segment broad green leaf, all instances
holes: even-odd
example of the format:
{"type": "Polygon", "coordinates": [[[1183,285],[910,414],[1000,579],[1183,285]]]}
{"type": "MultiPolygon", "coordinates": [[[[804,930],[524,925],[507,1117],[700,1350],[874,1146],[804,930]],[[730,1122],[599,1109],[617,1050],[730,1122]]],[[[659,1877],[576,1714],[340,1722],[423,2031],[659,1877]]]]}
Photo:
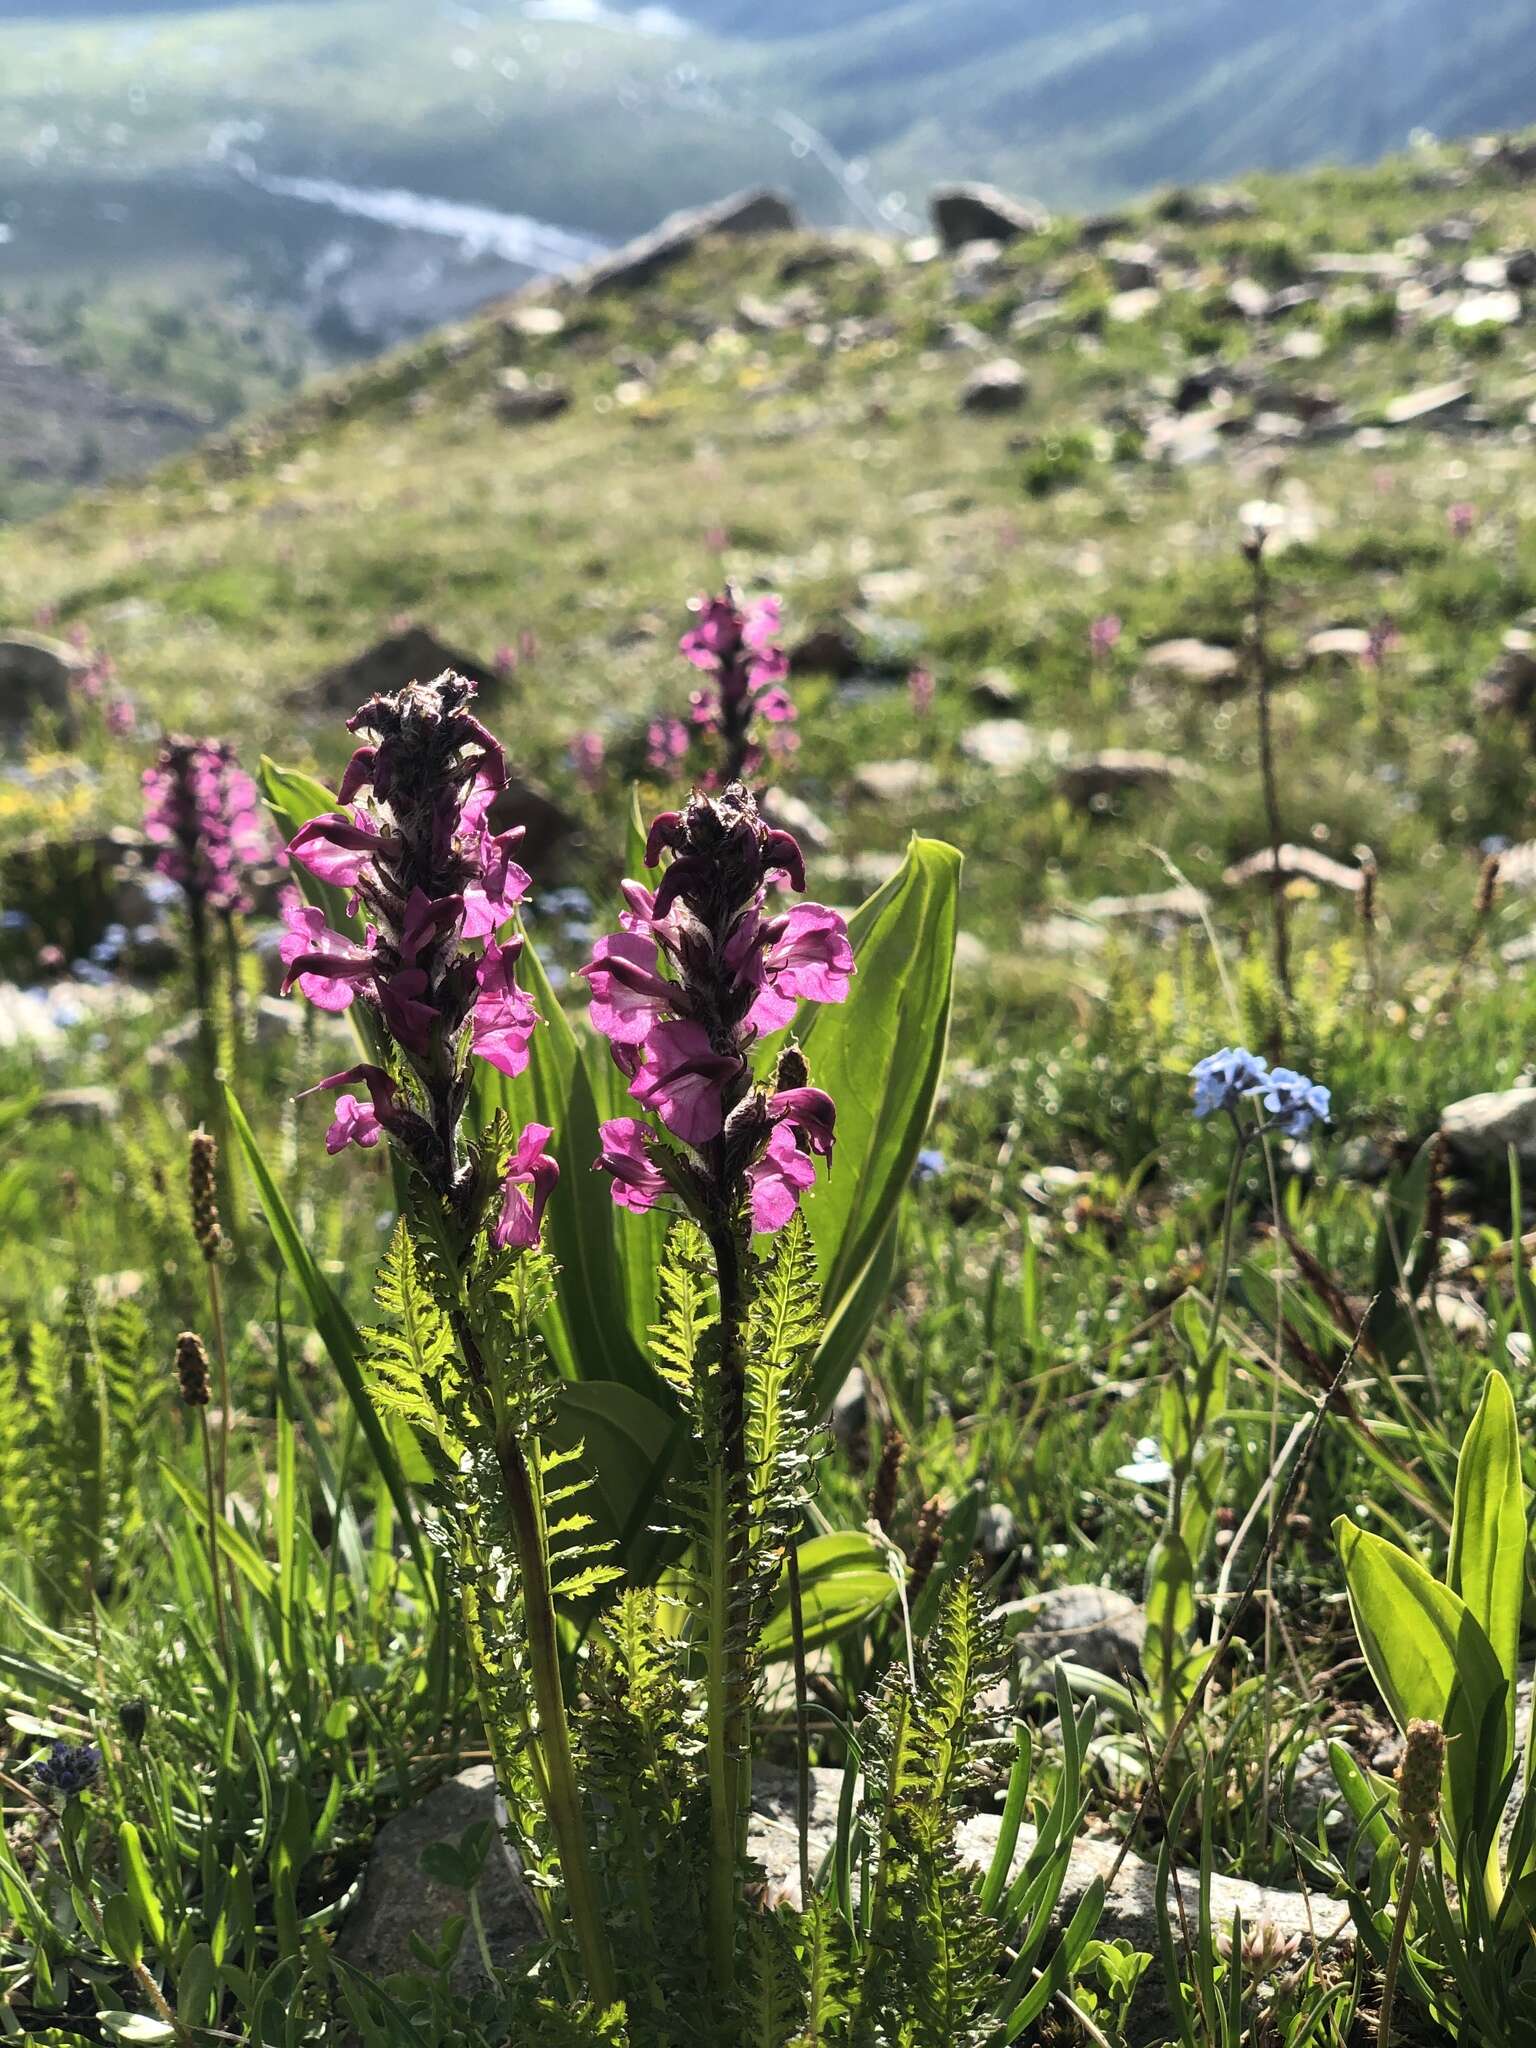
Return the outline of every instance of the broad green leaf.
{"type": "Polygon", "coordinates": [[[1181,1534],[1168,1531],[1153,1548],[1147,1565],[1146,1588],[1147,1629],[1141,1658],[1153,1699],[1160,1705],[1183,1705],[1185,1673],[1191,1658],[1195,1614],[1194,1599],[1195,1573],[1193,1559],[1181,1534]]]}
{"type": "Polygon", "coordinates": [[[1479,1406],[1462,1445],[1458,1463],[1448,1574],[1449,1585],[1464,1601],[1487,1635],[1508,1685],[1514,1686],[1525,1585],[1527,1534],[1516,1411],[1508,1382],[1495,1370],[1488,1375],[1479,1406]]]}
{"type": "MultiPolygon", "coordinates": [[[[851,1369],[876,1318],[890,1296],[896,1273],[900,1244],[899,1213],[893,1216],[869,1263],[855,1285],[848,1290],[834,1309],[827,1310],[827,1319],[813,1361],[813,1411],[824,1415],[851,1369]]],[[[809,1213],[814,1242],[815,1207],[809,1213]]]]}
{"type": "Polygon", "coordinates": [[[167,2023],[147,2015],[118,2010],[98,2011],[95,2017],[96,2024],[116,2040],[143,2048],[151,2048],[151,2044],[171,2043],[176,2039],[174,2028],[167,2023]]]}
{"type": "MultiPolygon", "coordinates": [[[[798,1545],[805,1647],[813,1648],[868,1620],[892,1601],[896,1590],[883,1548],[862,1530],[818,1535],[798,1545]]],[[[793,1634],[786,1572],[782,1575],[761,1639],[762,1654],[771,1662],[792,1655],[793,1634]]]]}
{"type": "Polygon", "coordinates": [[[405,1477],[395,1446],[373,1406],[361,1370],[361,1339],[354,1323],[316,1260],[275,1182],[236,1096],[227,1087],[225,1093],[231,1128],[257,1188],[266,1219],[284,1265],[299,1288],[317,1330],[347,1394],[406,1531],[425,1588],[436,1584],[425,1553],[405,1477]]]}
{"type": "Polygon", "coordinates": [[[476,1105],[484,1117],[501,1106],[517,1128],[532,1121],[552,1127],[551,1148],[562,1172],[546,1211],[545,1243],[560,1266],[557,1317],[545,1333],[556,1367],[566,1380],[618,1380],[647,1395],[656,1394],[659,1385],[630,1329],[615,1239],[616,1212],[606,1178],[593,1170],[600,1148],[597,1107],[576,1030],[549,983],[531,944],[519,963],[520,978],[543,1020],[531,1037],[529,1067],[514,1080],[479,1062],[476,1105]]]}
{"type": "Polygon", "coordinates": [[[119,1869],[126,1891],[133,1904],[136,1918],[151,1946],[157,1950],[163,1950],[166,1938],[166,1925],[144,1853],[140,1834],[134,1822],[125,1820],[120,1826],[118,1835],[119,1869]]]}
{"type": "MultiPolygon", "coordinates": [[[[605,1176],[593,1175],[601,1190],[608,1226],[612,1232],[630,1334],[641,1351],[648,1352],[650,1330],[657,1317],[658,1276],[666,1233],[671,1221],[663,1205],[639,1215],[621,1209],[612,1202],[610,1185],[605,1176]]],[[[611,1058],[607,1043],[588,1031],[582,1038],[582,1048],[599,1121],[636,1114],[637,1106],[628,1094],[628,1083],[611,1058]]]]}
{"type": "MultiPolygon", "coordinates": [[[[807,1210],[823,1281],[823,1310],[843,1358],[855,1355],[881,1303],[864,1283],[887,1240],[931,1116],[944,1060],[951,1008],[961,855],[943,842],[913,838],[901,870],[851,917],[849,931],[858,967],[845,1002],[839,1005],[802,1004],[793,1027],[807,1055],[813,1083],[831,1094],[837,1106],[837,1145],[830,1174],[819,1180],[807,1210]],[[852,1325],[842,1319],[857,1294],[860,1312],[852,1325]]],[[[814,1369],[817,1396],[830,1398],[832,1374],[818,1361],[814,1369]]]]}
{"type": "Polygon", "coordinates": [[[1446,1798],[1452,1840],[1470,1824],[1489,1829],[1495,1818],[1496,1792],[1510,1744],[1508,1689],[1485,1631],[1459,1596],[1437,1582],[1421,1564],[1396,1546],[1340,1517],[1334,1524],[1353,1620],[1369,1669],[1400,1730],[1414,1718],[1440,1722],[1448,1736],[1446,1798]]]}

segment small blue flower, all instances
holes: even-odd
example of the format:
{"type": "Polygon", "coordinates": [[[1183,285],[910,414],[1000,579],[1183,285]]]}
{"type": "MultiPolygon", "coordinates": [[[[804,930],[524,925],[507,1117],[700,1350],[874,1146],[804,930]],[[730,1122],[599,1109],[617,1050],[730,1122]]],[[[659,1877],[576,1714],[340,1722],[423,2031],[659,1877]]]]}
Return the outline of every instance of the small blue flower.
{"type": "Polygon", "coordinates": [[[30,1760],[28,1767],[34,1784],[44,1790],[53,1792],[66,1799],[76,1796],[94,1783],[99,1772],[101,1757],[99,1748],[91,1743],[72,1745],[62,1740],[55,1740],[48,1751],[30,1760]]]}
{"type": "Polygon", "coordinates": [[[1224,1048],[1200,1060],[1190,1071],[1194,1086],[1194,1115],[1203,1118],[1217,1112],[1235,1110],[1241,1101],[1265,1085],[1270,1078],[1266,1060],[1242,1047],[1224,1048]]]}
{"type": "Polygon", "coordinates": [[[1263,1110],[1287,1136],[1298,1137],[1304,1135],[1316,1121],[1328,1121],[1332,1095],[1328,1088],[1315,1083],[1308,1077],[1287,1068],[1275,1068],[1269,1075],[1261,1098],[1263,1110]]]}
{"type": "Polygon", "coordinates": [[[914,1181],[920,1185],[942,1178],[947,1171],[947,1160],[941,1151],[931,1148],[924,1148],[917,1154],[913,1174],[914,1181]]]}

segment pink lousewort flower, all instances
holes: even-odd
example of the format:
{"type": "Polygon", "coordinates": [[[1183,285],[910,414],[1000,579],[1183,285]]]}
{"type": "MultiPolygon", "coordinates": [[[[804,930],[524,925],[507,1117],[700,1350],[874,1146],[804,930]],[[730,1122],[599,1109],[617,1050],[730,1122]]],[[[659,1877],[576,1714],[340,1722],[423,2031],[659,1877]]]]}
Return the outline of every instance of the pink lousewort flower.
{"type": "Polygon", "coordinates": [[[691,604],[699,622],[679,641],[680,651],[688,662],[713,678],[713,687],[693,693],[690,716],[697,731],[718,734],[722,756],[720,781],[731,784],[761,768],[764,748],[753,739],[753,726],[759,720],[770,729],[768,744],[776,752],[788,751],[794,741],[786,730],[796,718],[796,709],[784,686],[789,674],[788,656],[776,642],[781,626],[780,600],[770,596],[740,604],[730,587],[719,597],[700,597],[691,604]]]}
{"type": "Polygon", "coordinates": [[[1122,634],[1122,622],[1118,615],[1108,614],[1097,617],[1090,623],[1089,640],[1091,658],[1096,664],[1105,662],[1118,644],[1122,634]]]}
{"type": "Polygon", "coordinates": [[[501,1212],[490,1230],[493,1244],[499,1249],[527,1249],[537,1244],[545,1208],[559,1178],[560,1168],[546,1148],[553,1133],[550,1127],[535,1123],[523,1127],[504,1177],[501,1212]]]}
{"type": "Polygon", "coordinates": [[[627,881],[621,931],[600,940],[582,973],[589,983],[591,1020],[630,1083],[630,1095],[662,1128],[624,1117],[605,1126],[600,1167],[608,1173],[617,1204],[644,1210],[670,1185],[706,1226],[746,1214],[759,1229],[780,1229],[813,1179],[812,1156],[831,1157],[836,1111],[826,1094],[807,1085],[803,1059],[792,1048],[783,1055],[772,1089],[755,1083],[746,1054],[759,1037],[790,1024],[800,1003],[844,1001],[855,964],[842,918],[822,905],[804,902],[770,916],[767,891],[782,879],[799,891],[805,887],[804,860],[791,835],[766,826],[745,786],[733,784],[717,798],[695,794],[684,811],[664,814],[652,825],[646,862],[654,868],[670,852],[655,893],[627,881]],[[663,1132],[686,1149],[674,1151],[663,1132]]]}
{"type": "Polygon", "coordinates": [[[921,718],[927,716],[932,708],[935,692],[935,676],[927,667],[919,665],[910,670],[907,680],[909,699],[914,715],[921,718]]]}
{"type": "Polygon", "coordinates": [[[251,908],[244,881],[249,870],[266,859],[271,851],[270,835],[255,786],[238,766],[232,749],[223,741],[173,739],[166,741],[154,766],[144,772],[145,835],[157,849],[155,870],[179,885],[195,908],[237,913],[251,908]]]}
{"type": "Polygon", "coordinates": [[[496,648],[493,657],[493,667],[498,677],[505,678],[513,673],[518,665],[518,652],[512,645],[503,643],[496,648]]]}
{"type": "Polygon", "coordinates": [[[1447,523],[1452,536],[1457,539],[1465,539],[1471,534],[1477,522],[1478,510],[1476,505],[1467,501],[1459,501],[1451,504],[1447,512],[1447,523]]]}
{"type": "Polygon", "coordinates": [[[686,727],[676,717],[658,717],[649,722],[646,739],[646,764],[654,773],[670,776],[678,770],[687,757],[689,739],[686,727]]]}
{"type": "Polygon", "coordinates": [[[568,756],[573,770],[583,787],[592,793],[600,788],[603,780],[606,750],[602,734],[589,730],[577,734],[571,741],[568,748],[568,756]]]}
{"type": "MultiPolygon", "coordinates": [[[[285,983],[328,1010],[361,1003],[398,1056],[401,1081],[369,1066],[319,1085],[362,1080],[370,1087],[371,1117],[403,1148],[434,1190],[447,1201],[470,1202],[478,1183],[456,1140],[476,1057],[511,1078],[526,1069],[537,1015],[515,972],[524,943],[520,935],[498,938],[531,884],[513,855],[523,830],[492,831],[492,807],[507,781],[503,750],[472,712],[474,685],[447,672],[434,682],[373,698],[348,723],[362,738],[341,781],[338,809],[306,823],[289,844],[290,857],[323,882],[344,888],[364,926],[361,942],[332,930],[321,911],[294,900],[283,906],[285,983]]],[[[549,1132],[517,1155],[495,1242],[522,1245],[530,1214],[536,1231],[556,1168],[537,1151],[549,1132]]],[[[336,1145],[366,1142],[369,1111],[349,1112],[336,1145]]]]}
{"type": "Polygon", "coordinates": [[[136,708],[131,699],[119,697],[111,700],[104,708],[104,722],[108,733],[115,737],[125,737],[131,734],[136,726],[136,708]]]}
{"type": "Polygon", "coordinates": [[[1384,668],[1387,658],[1400,644],[1401,636],[1391,619],[1381,618],[1369,630],[1366,648],[1360,658],[1362,667],[1369,671],[1378,672],[1384,668]]]}

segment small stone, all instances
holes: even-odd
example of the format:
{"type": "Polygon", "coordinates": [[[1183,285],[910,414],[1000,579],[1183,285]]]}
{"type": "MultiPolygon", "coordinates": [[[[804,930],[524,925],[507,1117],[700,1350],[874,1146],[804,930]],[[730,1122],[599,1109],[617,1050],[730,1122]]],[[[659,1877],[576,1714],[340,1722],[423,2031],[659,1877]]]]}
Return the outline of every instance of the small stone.
{"type": "Polygon", "coordinates": [[[1162,293],[1157,287],[1148,285],[1118,292],[1111,296],[1106,309],[1107,317],[1112,324],[1134,324],[1150,316],[1161,303],[1162,293]]]}
{"type": "Polygon", "coordinates": [[[938,785],[938,772],[931,763],[911,758],[860,764],[852,771],[852,783],[857,794],[871,801],[896,805],[930,794],[938,785]]]}
{"type": "Polygon", "coordinates": [[[62,1122],[79,1129],[101,1129],[113,1123],[120,1116],[121,1102],[118,1092],[111,1087],[99,1086],[57,1090],[43,1094],[34,1104],[30,1113],[32,1120],[62,1122]]]}
{"type": "Polygon", "coordinates": [[[1011,775],[1064,760],[1069,741],[1063,732],[1045,732],[1014,719],[999,718],[981,722],[961,734],[959,746],[968,758],[1000,775],[1011,775]]]}
{"type": "Polygon", "coordinates": [[[1313,660],[1336,659],[1359,661],[1369,653],[1373,638],[1367,629],[1348,627],[1337,627],[1320,630],[1312,634],[1307,641],[1305,651],[1308,658],[1313,660]]]}
{"type": "Polygon", "coordinates": [[[1274,307],[1274,295],[1256,280],[1246,277],[1232,279],[1228,287],[1228,300],[1234,311],[1244,318],[1253,321],[1261,321],[1270,317],[1274,307]]]}
{"type": "Polygon", "coordinates": [[[1000,1606],[996,1616],[1014,1642],[1020,1657],[1032,1663],[1048,1664],[1059,1658],[1112,1678],[1138,1675],[1147,1624],[1144,1607],[1124,1594],[1093,1585],[1068,1585],[1000,1606]]]}
{"type": "Polygon", "coordinates": [[[1512,1145],[1522,1169],[1536,1168],[1536,1087],[1518,1086],[1509,1089],[1478,1094],[1450,1104],[1441,1112],[1440,1129],[1456,1158],[1463,1166],[1497,1173],[1503,1168],[1512,1145]]]}
{"type": "Polygon", "coordinates": [[[1191,778],[1194,772],[1186,762],[1160,753],[1109,748],[1096,753],[1074,757],[1062,766],[1056,787],[1074,806],[1086,806],[1098,798],[1111,797],[1125,790],[1167,788],[1177,781],[1191,778]]]}
{"type": "Polygon", "coordinates": [[[664,270],[687,256],[710,234],[758,235],[798,231],[802,224],[796,209],[785,196],[762,187],[734,194],[709,206],[673,213],[655,229],[594,263],[572,280],[576,289],[593,295],[612,290],[631,290],[649,283],[664,270]]]}
{"type": "Polygon", "coordinates": [[[1021,367],[1011,359],[997,358],[974,371],[965,381],[960,394],[961,410],[974,414],[996,414],[1016,411],[1023,406],[1030,390],[1028,381],[1021,367]]]}
{"type": "Polygon", "coordinates": [[[1157,644],[1145,652],[1141,665],[1144,676],[1194,683],[1215,693],[1222,692],[1241,682],[1240,656],[1236,650],[1190,638],[1180,638],[1157,644]]]}
{"type": "Polygon", "coordinates": [[[1015,199],[990,183],[967,182],[937,187],[930,196],[929,209],[934,228],[943,249],[950,251],[984,239],[1003,243],[1044,233],[1050,226],[1050,213],[1034,202],[1015,199]]]}
{"type": "Polygon", "coordinates": [[[1120,896],[1105,896],[1093,899],[1082,908],[1085,916],[1099,921],[1145,923],[1157,928],[1171,928],[1203,921],[1209,911],[1209,897],[1192,885],[1181,885],[1164,890],[1120,896]]]}
{"type": "Polygon", "coordinates": [[[1364,886],[1364,870],[1338,861],[1309,846],[1298,846],[1287,843],[1276,849],[1267,847],[1228,867],[1223,876],[1224,885],[1233,888],[1271,876],[1276,872],[1278,850],[1278,869],[1282,875],[1300,878],[1355,896],[1364,886]]]}
{"type": "Polygon", "coordinates": [[[855,1366],[849,1373],[834,1397],[831,1410],[831,1426],[834,1438],[843,1449],[848,1449],[866,1432],[868,1420],[868,1383],[861,1368],[855,1366]]]}
{"type": "Polygon", "coordinates": [[[1522,304],[1518,292],[1507,290],[1468,292],[1457,301],[1451,315],[1452,326],[1462,329],[1512,326],[1522,319],[1522,304]]]}
{"type": "Polygon", "coordinates": [[[1160,275],[1159,251],[1149,242],[1132,243],[1112,241],[1105,244],[1100,251],[1100,259],[1108,270],[1112,283],[1117,291],[1124,292],[1156,285],[1160,275]]]}
{"type": "Polygon", "coordinates": [[[20,732],[40,713],[68,722],[73,712],[73,690],[90,666],[85,656],[71,645],[32,633],[13,632],[0,637],[0,727],[20,732]]]}
{"type": "Polygon", "coordinates": [[[1364,253],[1324,252],[1308,258],[1306,267],[1311,276],[1326,279],[1356,279],[1383,285],[1401,283],[1413,276],[1413,263],[1409,257],[1395,252],[1368,252],[1364,253]]]}
{"type": "Polygon", "coordinates": [[[568,388],[553,382],[531,379],[526,371],[514,367],[500,372],[495,399],[497,417],[507,424],[519,424],[550,419],[566,411],[572,402],[568,388]]]}
{"type": "Polygon", "coordinates": [[[996,1570],[1019,1548],[1021,1533],[1017,1517],[1005,1504],[994,1502],[983,1507],[977,1523],[976,1548],[991,1569],[996,1570]]]}
{"type": "Polygon", "coordinates": [[[503,327],[509,332],[528,339],[550,339],[563,333],[567,324],[564,313],[558,308],[550,305],[515,305],[503,316],[503,327]]]}
{"type": "Polygon", "coordinates": [[[1441,423],[1458,418],[1466,412],[1471,399],[1471,386],[1463,381],[1451,381],[1434,386],[1422,388],[1396,398],[1387,405],[1382,416],[1388,427],[1404,427],[1441,423]]]}

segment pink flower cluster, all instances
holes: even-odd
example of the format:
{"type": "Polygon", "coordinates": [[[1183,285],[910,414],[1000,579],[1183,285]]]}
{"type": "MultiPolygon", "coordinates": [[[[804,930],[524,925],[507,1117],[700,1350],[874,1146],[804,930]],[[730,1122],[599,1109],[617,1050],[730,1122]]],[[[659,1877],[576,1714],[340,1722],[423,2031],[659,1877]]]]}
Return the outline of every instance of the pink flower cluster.
{"type": "Polygon", "coordinates": [[[696,668],[714,677],[713,688],[695,690],[689,702],[695,730],[718,735],[723,755],[722,782],[733,782],[755,774],[762,766],[763,750],[752,737],[757,720],[768,728],[767,747],[774,752],[790,752],[797,743],[791,729],[798,713],[784,685],[789,673],[788,657],[776,641],[781,628],[781,602],[772,595],[740,605],[730,587],[720,597],[700,597],[692,602],[698,623],[680,640],[680,652],[696,668]]]}
{"type": "Polygon", "coordinates": [[[812,902],[770,911],[768,889],[782,883],[804,891],[804,861],[794,838],[763,823],[746,788],[735,783],[717,799],[696,795],[683,812],[660,816],[651,830],[646,865],[656,868],[665,849],[674,855],[653,892],[633,880],[623,883],[626,905],[619,932],[600,940],[582,973],[589,984],[591,1022],[606,1039],[637,1104],[688,1150],[681,1156],[640,1118],[622,1117],[603,1124],[600,1166],[611,1175],[614,1202],[633,1211],[647,1210],[669,1185],[705,1220],[728,1213],[738,1194],[745,1194],[754,1230],[775,1231],[786,1223],[814,1177],[813,1156],[831,1157],[836,1115],[830,1098],[783,1068],[773,1088],[755,1086],[746,1053],[758,1038],[787,1026],[801,1001],[842,1002],[855,966],[845,926],[838,913],[812,902]]]}
{"type": "MultiPolygon", "coordinates": [[[[468,1095],[472,1056],[513,1077],[526,1068],[537,1012],[514,976],[524,940],[496,937],[528,890],[530,878],[512,856],[523,828],[494,834],[488,816],[507,779],[503,749],[469,711],[474,685],[448,672],[434,683],[371,699],[348,724],[373,738],[357,748],[339,786],[340,808],[306,823],[289,843],[289,856],[321,881],[346,890],[365,920],[362,943],[329,928],[323,912],[294,897],[284,906],[285,990],[294,986],[321,1008],[339,1013],[360,1000],[372,1011],[417,1086],[408,1089],[380,1066],[361,1064],[316,1084],[320,1090],[364,1084],[368,1099],[340,1094],[326,1148],[371,1147],[388,1131],[445,1197],[466,1183],[455,1135],[468,1095]]],[[[549,1130],[529,1125],[515,1150],[494,1242],[533,1243],[558,1167],[544,1154],[549,1130]]]]}
{"type": "Polygon", "coordinates": [[[181,887],[191,902],[221,912],[242,912],[252,907],[245,885],[247,871],[271,856],[271,838],[255,785],[239,766],[230,745],[211,740],[166,740],[154,765],[143,775],[146,838],[156,847],[155,870],[181,887]]]}

